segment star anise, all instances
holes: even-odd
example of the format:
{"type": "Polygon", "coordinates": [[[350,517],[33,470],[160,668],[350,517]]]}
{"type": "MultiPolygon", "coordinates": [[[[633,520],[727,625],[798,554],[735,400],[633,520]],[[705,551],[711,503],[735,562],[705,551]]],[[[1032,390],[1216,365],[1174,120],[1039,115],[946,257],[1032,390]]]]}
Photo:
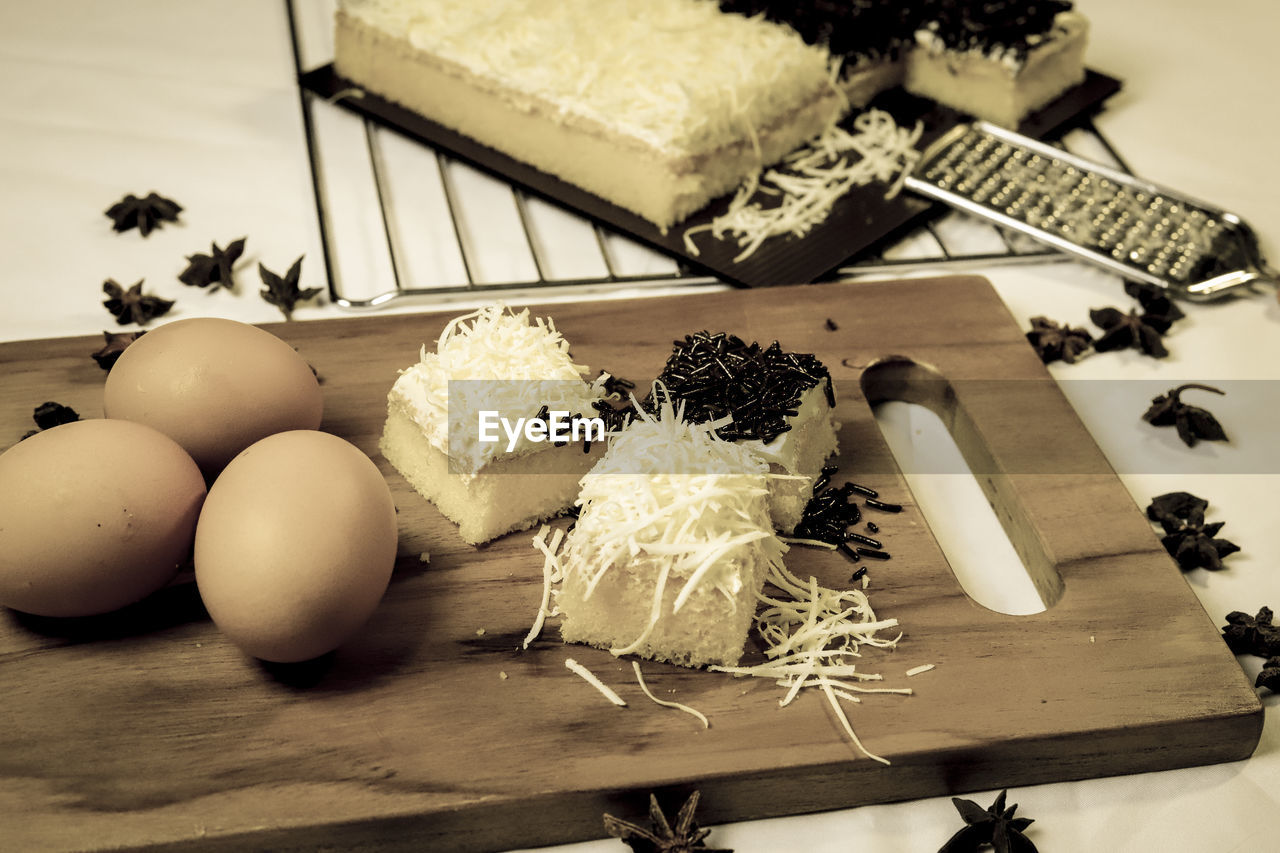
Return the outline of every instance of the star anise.
{"type": "Polygon", "coordinates": [[[118,333],[104,331],[105,345],[91,354],[94,359],[102,369],[109,372],[125,349],[134,341],[145,333],[145,331],[118,333]]]}
{"type": "Polygon", "coordinates": [[[37,426],[42,430],[50,429],[56,426],[80,420],[80,416],[73,408],[56,402],[48,401],[36,407],[33,412],[33,419],[37,426]]]}
{"type": "Polygon", "coordinates": [[[1184,572],[1198,567],[1216,571],[1223,569],[1222,558],[1238,551],[1239,547],[1230,541],[1216,537],[1225,522],[1205,523],[1204,516],[1209,502],[1185,492],[1172,492],[1154,498],[1146,510],[1149,519],[1160,524],[1165,534],[1160,541],[1184,572]]]}
{"type": "Polygon", "coordinates": [[[1255,681],[1255,687],[1265,687],[1275,693],[1280,693],[1280,656],[1273,656],[1265,662],[1255,681]]]}
{"type": "Polygon", "coordinates": [[[694,791],[679,810],[674,828],[668,822],[654,795],[650,796],[649,817],[653,830],[605,814],[603,819],[606,832],[612,837],[620,839],[637,853],[690,853],[695,850],[701,853],[732,853],[730,849],[705,847],[704,840],[711,830],[698,827],[694,816],[700,795],[699,791],[694,791]]]}
{"type": "Polygon", "coordinates": [[[1075,363],[1078,357],[1091,347],[1094,338],[1085,330],[1060,324],[1043,316],[1030,318],[1031,330],[1026,333],[1027,339],[1045,364],[1060,360],[1070,364],[1075,363]]]}
{"type": "Polygon", "coordinates": [[[109,279],[103,283],[103,290],[108,298],[102,303],[121,325],[132,322],[143,326],[152,319],[163,315],[169,311],[175,302],[156,296],[142,293],[142,279],[126,290],[114,280],[109,279]]]}
{"type": "Polygon", "coordinates": [[[151,191],[145,198],[139,198],[132,194],[128,194],[105,211],[105,215],[113,220],[114,231],[122,232],[136,227],[144,238],[152,231],[162,226],[165,221],[176,222],[182,207],[172,200],[161,196],[151,191]]]}
{"type": "Polygon", "coordinates": [[[1127,281],[1124,286],[1126,293],[1138,301],[1144,315],[1163,318],[1170,324],[1185,317],[1184,313],[1173,301],[1166,290],[1155,285],[1131,281],[1127,281]]]}
{"type": "Polygon", "coordinates": [[[300,270],[303,257],[300,256],[282,277],[268,269],[260,263],[259,271],[264,287],[259,293],[265,301],[279,308],[287,320],[292,319],[292,312],[297,302],[311,299],[321,293],[321,288],[299,289],[300,270]]]}
{"type": "Polygon", "coordinates": [[[80,415],[71,407],[52,401],[46,401],[33,409],[33,420],[38,428],[24,434],[20,439],[25,439],[41,431],[51,429],[56,426],[80,420],[80,415]]]}
{"type": "Polygon", "coordinates": [[[186,285],[217,290],[219,287],[234,290],[233,267],[244,251],[246,238],[241,238],[228,244],[225,249],[213,241],[210,254],[197,253],[187,257],[188,267],[177,277],[186,285]]]}
{"type": "Polygon", "coordinates": [[[1227,441],[1228,437],[1222,427],[1213,415],[1205,409],[1183,403],[1180,398],[1181,393],[1188,390],[1202,390],[1225,396],[1224,391],[1211,386],[1188,382],[1152,399],[1152,403],[1142,418],[1155,426],[1175,426],[1179,437],[1187,446],[1192,447],[1200,440],[1217,441],[1227,441]]]}
{"type": "Polygon", "coordinates": [[[990,807],[984,809],[971,799],[952,798],[953,803],[967,825],[958,831],[940,848],[939,853],[967,853],[980,850],[984,845],[992,846],[999,853],[1036,853],[1036,847],[1024,834],[1024,830],[1032,823],[1033,819],[1013,817],[1017,804],[1005,808],[1007,791],[1002,791],[990,807]]]}
{"type": "Polygon", "coordinates": [[[1228,613],[1226,617],[1227,624],[1222,629],[1224,639],[1234,654],[1250,654],[1262,657],[1274,657],[1280,654],[1280,626],[1273,625],[1273,613],[1270,608],[1262,607],[1255,616],[1239,611],[1228,613]]]}
{"type": "Polygon", "coordinates": [[[1169,354],[1162,340],[1163,334],[1167,332],[1172,321],[1160,315],[1139,314],[1135,308],[1127,313],[1113,307],[1090,310],[1090,317],[1093,323],[1105,331],[1094,343],[1094,347],[1099,353],[1129,348],[1135,348],[1147,355],[1157,358],[1164,358],[1169,354]]]}

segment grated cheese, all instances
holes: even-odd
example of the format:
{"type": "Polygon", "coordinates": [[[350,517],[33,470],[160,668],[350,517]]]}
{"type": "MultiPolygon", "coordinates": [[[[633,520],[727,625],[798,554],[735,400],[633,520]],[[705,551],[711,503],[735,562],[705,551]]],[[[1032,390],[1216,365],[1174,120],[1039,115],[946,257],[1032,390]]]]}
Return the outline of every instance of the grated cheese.
{"type": "MultiPolygon", "coordinates": [[[[506,449],[504,443],[478,441],[479,411],[496,411],[507,417],[532,417],[544,405],[554,412],[593,413],[592,402],[602,398],[606,374],[590,382],[585,379],[588,368],[573,361],[568,344],[550,319],[530,318],[528,308],[517,313],[498,301],[451,320],[442,331],[433,352],[423,345],[418,363],[400,372],[388,398],[391,405],[400,407],[419,425],[432,445],[450,457],[451,470],[470,476],[506,449]]],[[[521,454],[550,446],[521,438],[514,451],[521,454]]]]}
{"type": "Polygon", "coordinates": [[[919,123],[911,130],[899,128],[887,112],[870,108],[854,118],[852,134],[832,122],[818,137],[786,158],[781,167],[755,173],[740,186],[725,212],[707,224],[691,227],[684,232],[684,246],[692,256],[700,253],[693,236],[707,231],[716,239],[734,238],[741,250],[733,261],[737,263],[752,255],[768,238],[784,235],[802,237],[827,218],[834,204],[854,187],[866,186],[875,181],[889,184],[885,198],[894,198],[920,155],[915,147],[923,128],[919,123]],[[756,200],[757,195],[779,199],[776,204],[756,200]]]}
{"type": "Polygon", "coordinates": [[[789,545],[798,545],[823,548],[831,550],[835,550],[838,546],[825,541],[803,538],[780,536],[779,539],[789,545]]]}
{"type": "Polygon", "coordinates": [[[540,634],[547,616],[552,615],[550,609],[550,600],[553,587],[561,578],[559,564],[555,556],[564,538],[564,530],[543,525],[534,539],[534,546],[544,554],[543,571],[543,588],[539,608],[534,622],[522,643],[522,649],[526,649],[540,634]]]}
{"type": "Polygon", "coordinates": [[[423,51],[457,65],[483,89],[507,91],[520,108],[530,109],[529,103],[547,102],[564,124],[594,124],[616,134],[633,137],[671,156],[696,156],[742,140],[742,125],[765,128],[799,104],[826,92],[830,54],[826,47],[807,45],[794,29],[763,17],[721,13],[717,3],[701,0],[433,0],[344,0],[343,10],[423,51]]]}
{"type": "Polygon", "coordinates": [[[705,728],[709,728],[709,720],[704,714],[685,704],[669,700],[664,700],[655,696],[645,682],[641,670],[639,662],[633,660],[632,665],[638,684],[646,696],[658,705],[673,708],[689,714],[699,719],[705,728]]]}
{"type": "Polygon", "coordinates": [[[833,688],[826,683],[819,686],[824,693],[846,733],[857,748],[867,757],[886,765],[891,763],[888,759],[870,752],[862,743],[858,737],[840,704],[833,688]]]}
{"type": "Polygon", "coordinates": [[[926,664],[908,669],[905,673],[905,677],[911,677],[931,670],[935,668],[935,664],[926,664]]]}
{"type": "Polygon", "coordinates": [[[572,658],[566,658],[565,663],[566,668],[578,675],[615,705],[625,707],[627,703],[585,667],[572,658]]]}
{"type": "Polygon", "coordinates": [[[779,686],[787,687],[779,706],[789,705],[805,688],[817,688],[823,692],[853,745],[867,757],[888,764],[887,760],[868,751],[857,736],[838,700],[860,702],[859,695],[877,693],[911,695],[910,688],[868,687],[865,682],[883,680],[882,674],[859,671],[857,661],[862,646],[893,648],[901,635],[888,638],[876,635],[899,625],[896,619],[877,619],[863,590],[837,590],[824,588],[811,576],[806,583],[780,565],[773,566],[766,582],[778,590],[778,596],[759,595],[762,607],[756,618],[756,630],[764,642],[765,662],[749,666],[726,667],[714,666],[709,669],[741,676],[773,678],[779,686]]]}

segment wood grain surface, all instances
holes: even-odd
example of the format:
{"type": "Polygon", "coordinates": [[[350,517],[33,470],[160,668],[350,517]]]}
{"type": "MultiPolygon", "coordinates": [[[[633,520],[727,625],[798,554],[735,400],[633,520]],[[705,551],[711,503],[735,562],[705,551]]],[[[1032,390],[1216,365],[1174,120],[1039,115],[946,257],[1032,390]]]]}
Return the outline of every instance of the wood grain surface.
{"type": "MultiPolygon", "coordinates": [[[[238,653],[207,619],[192,583],[180,583],[121,613],[85,620],[51,620],[0,611],[0,849],[25,851],[149,847],[208,850],[273,849],[490,850],[601,837],[601,813],[638,817],[651,791],[672,805],[698,787],[704,825],[965,791],[1227,761],[1249,756],[1261,735],[1259,699],[1175,565],[985,279],[957,276],[923,280],[842,283],[533,309],[556,320],[579,360],[644,384],[659,371],[674,339],[703,328],[817,353],[830,368],[841,396],[840,473],[906,505],[903,513],[878,519],[891,561],[871,566],[871,600],[879,616],[899,618],[906,635],[895,651],[866,653],[863,665],[915,694],[871,696],[847,713],[867,748],[892,760],[888,767],[859,756],[819,693],[779,708],[782,689],[770,682],[645,663],[646,678],[656,693],[707,713],[712,727],[644,699],[627,662],[599,650],[561,645],[552,627],[527,652],[518,651],[541,598],[541,561],[525,532],[473,549],[376,454],[388,387],[453,314],[378,316],[269,326],[301,351],[323,379],[326,429],[353,441],[378,461],[395,495],[401,527],[400,555],[392,585],[367,629],[333,655],[307,665],[267,667],[238,653]],[[951,427],[1050,607],[1040,615],[1010,616],[988,611],[965,596],[912,500],[873,419],[871,401],[911,398],[935,407],[951,427]],[[630,702],[616,708],[563,666],[572,655],[630,702]],[[906,680],[905,670],[928,662],[937,669],[906,680]]],[[[49,399],[100,417],[104,374],[90,358],[101,337],[0,344],[0,446],[28,431],[32,408],[49,399]]],[[[796,548],[788,567],[832,585],[847,584],[850,567],[839,554],[796,548]]]]}

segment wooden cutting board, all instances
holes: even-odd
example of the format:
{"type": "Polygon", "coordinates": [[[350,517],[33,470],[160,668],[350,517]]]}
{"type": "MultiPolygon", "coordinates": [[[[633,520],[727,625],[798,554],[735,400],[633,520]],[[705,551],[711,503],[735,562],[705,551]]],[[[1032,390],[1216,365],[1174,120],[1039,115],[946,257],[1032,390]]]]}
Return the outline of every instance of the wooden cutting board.
{"type": "MultiPolygon", "coordinates": [[[[0,612],[0,848],[22,850],[162,845],[205,850],[275,849],[488,850],[601,837],[601,813],[638,817],[652,791],[673,808],[692,789],[702,789],[704,825],[966,791],[1237,760],[1253,752],[1262,730],[1261,705],[1214,625],[986,280],[956,276],[924,280],[830,284],[533,309],[554,318],[580,360],[644,384],[659,371],[674,339],[703,328],[817,353],[830,368],[841,396],[840,473],[906,505],[902,514],[878,518],[892,561],[871,565],[871,600],[880,617],[898,617],[906,634],[896,651],[867,653],[863,665],[915,694],[870,696],[847,713],[866,747],[893,762],[884,767],[854,750],[820,693],[780,708],[781,689],[772,683],[649,663],[643,669],[656,695],[690,704],[710,717],[712,727],[644,699],[627,663],[599,650],[563,646],[551,629],[525,653],[517,650],[539,606],[542,563],[525,532],[473,549],[376,454],[387,389],[452,314],[376,316],[271,326],[318,369],[326,397],[325,429],[354,441],[381,464],[400,508],[401,544],[396,576],[372,622],[355,640],[315,666],[267,667],[245,657],[218,635],[188,582],[114,616],[65,622],[0,612]],[[987,610],[965,596],[913,501],[878,431],[868,401],[909,398],[935,406],[951,427],[1044,596],[1054,604],[1041,614],[1012,617],[987,610]],[[572,655],[630,702],[616,708],[563,666],[572,655]],[[925,662],[937,668],[907,680],[904,671],[925,662]]],[[[28,430],[34,405],[56,399],[89,417],[101,415],[102,372],[88,356],[102,341],[95,337],[0,344],[0,433],[6,444],[28,430]]],[[[851,566],[835,553],[796,548],[788,566],[830,585],[847,583],[851,566]]]]}

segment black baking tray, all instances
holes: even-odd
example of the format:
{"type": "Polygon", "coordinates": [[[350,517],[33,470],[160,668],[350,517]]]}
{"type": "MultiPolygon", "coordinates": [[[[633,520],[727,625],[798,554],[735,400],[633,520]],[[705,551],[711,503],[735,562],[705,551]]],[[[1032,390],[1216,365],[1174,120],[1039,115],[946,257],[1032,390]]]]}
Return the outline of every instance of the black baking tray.
{"type": "MultiPolygon", "coordinates": [[[[667,254],[689,267],[737,286],[756,287],[817,281],[861,254],[939,213],[941,206],[906,193],[886,200],[884,184],[855,188],[835,203],[828,218],[802,237],[782,236],[770,238],[745,260],[733,260],[740,250],[734,240],[717,240],[704,233],[696,237],[697,256],[687,250],[682,236],[687,228],[709,223],[727,208],[731,194],[716,200],[664,233],[649,222],[609,202],[376,95],[337,74],[332,63],[300,75],[299,84],[306,91],[442,151],[485,172],[667,254]],[[340,97],[351,90],[362,90],[361,97],[340,97]]],[[[1118,79],[1089,69],[1083,82],[1029,117],[1018,127],[1022,134],[1048,140],[1085,121],[1122,87],[1118,79]]],[[[888,111],[900,126],[924,125],[920,146],[966,119],[966,115],[895,89],[878,96],[869,106],[888,111]]]]}

